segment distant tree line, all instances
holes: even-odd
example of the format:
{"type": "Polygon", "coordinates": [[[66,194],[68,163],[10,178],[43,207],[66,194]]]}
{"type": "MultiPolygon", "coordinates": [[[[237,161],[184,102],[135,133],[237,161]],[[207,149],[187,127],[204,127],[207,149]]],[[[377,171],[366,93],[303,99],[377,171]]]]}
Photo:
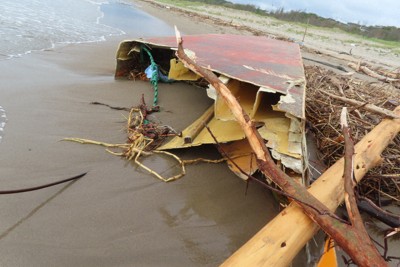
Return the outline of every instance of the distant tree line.
{"type": "Polygon", "coordinates": [[[273,17],[277,19],[291,22],[308,23],[312,25],[321,27],[338,28],[350,33],[357,34],[365,37],[382,39],[389,41],[400,41],[400,28],[392,26],[366,26],[355,23],[344,23],[328,18],[321,17],[313,13],[309,13],[304,11],[286,11],[282,8],[274,11],[269,11],[261,9],[255,5],[247,4],[237,4],[223,0],[187,0],[191,2],[199,2],[216,5],[224,6],[230,8],[252,12],[261,15],[273,17]]]}

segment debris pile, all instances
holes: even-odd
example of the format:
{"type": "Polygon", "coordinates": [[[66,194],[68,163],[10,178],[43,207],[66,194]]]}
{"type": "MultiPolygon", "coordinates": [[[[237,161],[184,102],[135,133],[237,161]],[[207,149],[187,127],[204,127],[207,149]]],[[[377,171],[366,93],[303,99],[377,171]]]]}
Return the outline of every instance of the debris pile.
{"type": "MultiPolygon", "coordinates": [[[[373,82],[366,82],[347,75],[339,75],[331,71],[313,66],[307,66],[305,69],[307,82],[306,105],[306,113],[309,130],[313,132],[316,137],[317,146],[321,154],[320,158],[326,166],[330,166],[343,156],[344,152],[344,138],[340,129],[340,110],[348,104],[333,98],[326,93],[360,101],[365,104],[359,106],[353,106],[349,107],[349,123],[352,129],[354,142],[356,143],[365,135],[375,127],[385,116],[364,110],[366,104],[373,104],[387,110],[393,110],[396,106],[400,105],[400,91],[389,83],[373,82]]],[[[360,195],[370,198],[378,205],[382,205],[389,202],[394,202],[400,205],[400,138],[398,135],[394,140],[384,151],[382,157],[384,162],[369,172],[358,186],[360,195]]]]}
{"type": "MultiPolygon", "coordinates": [[[[87,139],[77,138],[64,138],[63,141],[68,141],[77,142],[83,144],[92,144],[106,147],[106,151],[114,155],[125,157],[128,161],[133,161],[135,164],[144,169],[161,180],[165,182],[176,180],[185,175],[185,163],[173,154],[166,151],[156,151],[155,149],[169,136],[179,135],[171,127],[152,122],[148,119],[148,115],[158,111],[158,107],[148,108],[142,95],[141,103],[138,107],[129,109],[129,114],[126,125],[127,139],[126,143],[122,143],[116,144],[96,141],[87,139]],[[179,174],[169,177],[163,177],[158,173],[144,165],[139,160],[141,156],[149,156],[155,154],[164,154],[176,160],[181,168],[181,172],[179,174]]],[[[91,104],[108,106],[112,109],[121,110],[127,110],[127,108],[115,107],[105,104],[97,102],[93,102],[91,104]]]]}
{"type": "MultiPolygon", "coordinates": [[[[203,67],[216,74],[219,80],[223,82],[240,103],[246,113],[250,116],[263,139],[268,141],[267,146],[271,149],[272,157],[281,165],[284,170],[295,178],[304,181],[306,178],[304,174],[305,164],[303,154],[305,150],[304,125],[305,125],[304,98],[305,85],[304,72],[299,46],[295,44],[261,37],[223,34],[202,34],[189,36],[185,39],[186,53],[203,67]],[[264,53],[271,50],[275,53],[264,53]],[[243,47],[252,47],[244,50],[243,47]]],[[[155,97],[157,91],[152,80],[154,76],[147,73],[149,66],[157,66],[158,71],[151,72],[166,76],[166,80],[160,79],[161,82],[184,81],[204,88],[208,97],[214,100],[214,104],[200,117],[182,131],[182,136],[174,138],[158,149],[164,151],[219,143],[240,168],[242,172],[232,164],[228,163],[229,168],[238,176],[246,180],[248,176],[242,173],[251,174],[256,173],[257,165],[244,133],[229,107],[211,84],[182,62],[176,55],[176,36],[168,36],[127,40],[120,43],[117,52],[116,78],[143,79],[145,73],[152,83],[155,97]],[[209,128],[216,137],[215,141],[210,135],[205,126],[209,128]]]]}

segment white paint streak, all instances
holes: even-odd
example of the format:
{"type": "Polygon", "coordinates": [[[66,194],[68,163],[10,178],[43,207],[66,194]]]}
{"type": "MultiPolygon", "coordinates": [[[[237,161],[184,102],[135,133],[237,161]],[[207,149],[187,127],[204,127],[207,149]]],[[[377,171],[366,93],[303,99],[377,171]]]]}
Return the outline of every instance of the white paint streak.
{"type": "Polygon", "coordinates": [[[250,70],[259,72],[265,74],[273,76],[291,80],[292,78],[289,76],[285,74],[281,74],[276,72],[272,70],[260,69],[245,65],[243,65],[243,67],[250,70]]]}

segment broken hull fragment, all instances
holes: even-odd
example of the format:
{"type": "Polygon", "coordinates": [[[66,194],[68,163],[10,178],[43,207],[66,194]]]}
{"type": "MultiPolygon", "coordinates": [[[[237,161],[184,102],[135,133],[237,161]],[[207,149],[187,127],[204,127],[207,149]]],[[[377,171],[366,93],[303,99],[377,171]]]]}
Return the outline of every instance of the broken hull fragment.
{"type": "MultiPolygon", "coordinates": [[[[214,34],[185,36],[185,51],[190,56],[200,65],[216,73],[232,92],[257,126],[261,136],[265,139],[273,157],[280,163],[283,169],[304,177],[307,164],[304,133],[305,117],[304,111],[305,87],[304,70],[298,45],[264,37],[214,34]]],[[[224,150],[229,150],[228,156],[236,157],[235,162],[249,174],[254,173],[256,169],[254,160],[244,139],[245,135],[225,104],[210,85],[207,89],[207,95],[215,100],[213,107],[208,110],[197,120],[182,132],[182,137],[176,137],[158,149],[164,150],[191,147],[206,144],[214,144],[215,141],[204,127],[204,123],[208,126],[224,150]]],[[[175,36],[170,37],[150,38],[125,41],[121,43],[117,52],[117,59],[116,78],[125,77],[133,72],[139,72],[146,65],[141,54],[141,46],[145,46],[150,49],[157,64],[169,73],[169,78],[176,80],[196,81],[199,77],[181,64],[175,55],[177,45],[175,36]]],[[[246,178],[233,164],[228,164],[235,174],[245,179],[246,178]]]]}

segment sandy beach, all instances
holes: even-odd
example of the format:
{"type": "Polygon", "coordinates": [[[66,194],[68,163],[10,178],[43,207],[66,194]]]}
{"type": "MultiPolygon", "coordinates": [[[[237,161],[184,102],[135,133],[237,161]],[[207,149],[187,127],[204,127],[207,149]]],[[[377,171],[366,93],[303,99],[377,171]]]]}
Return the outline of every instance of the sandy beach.
{"type": "MultiPolygon", "coordinates": [[[[164,183],[125,159],[107,153],[103,147],[60,141],[67,137],[76,137],[111,143],[124,143],[126,139],[125,127],[127,112],[89,103],[94,101],[120,107],[138,106],[143,93],[148,104],[154,95],[149,82],[114,79],[116,61],[115,56],[118,45],[122,40],[173,34],[175,24],[183,34],[222,33],[248,35],[252,33],[230,25],[215,24],[210,20],[155,6],[146,1],[132,0],[134,6],[146,14],[149,24],[124,25],[131,28],[125,35],[108,37],[106,41],[63,45],[8,60],[0,60],[0,105],[5,109],[7,120],[0,144],[0,190],[30,187],[52,182],[87,172],[87,175],[77,181],[23,194],[0,195],[0,266],[217,266],[239,248],[279,212],[278,204],[269,191],[251,183],[246,194],[246,184],[229,170],[226,164],[200,164],[189,166],[184,177],[174,182],[164,183]]],[[[160,84],[160,112],[154,115],[154,119],[179,131],[185,128],[207,109],[212,103],[204,90],[182,83],[172,84],[160,84]]],[[[380,48],[369,50],[359,43],[353,51],[353,56],[339,55],[337,52],[350,50],[352,42],[345,35],[334,42],[328,42],[323,38],[308,39],[302,55],[310,60],[321,60],[345,67],[347,62],[366,57],[367,62],[393,68],[398,62],[398,57],[392,57],[380,48]],[[307,49],[320,49],[324,54],[315,54],[307,49]],[[325,48],[320,44],[328,43],[325,48]]],[[[269,29],[271,34],[289,32],[293,38],[301,38],[300,29],[273,27],[274,21],[258,21],[253,18],[242,19],[245,14],[239,12],[228,15],[232,22],[259,26],[262,31],[269,29]]],[[[184,159],[205,158],[216,159],[221,157],[213,145],[176,151],[184,159]]],[[[152,156],[143,160],[146,165],[165,174],[177,172],[174,161],[156,156],[152,156]]],[[[305,266],[304,252],[296,260],[293,266],[305,266]]],[[[310,34],[324,36],[328,33],[316,33],[312,28],[310,34]]],[[[318,64],[305,58],[304,64],[318,64]]],[[[208,12],[222,12],[217,8],[208,12]]]]}
{"type": "MultiPolygon", "coordinates": [[[[124,132],[125,113],[89,103],[95,101],[117,106],[131,107],[139,104],[140,96],[144,93],[147,100],[151,102],[152,94],[151,84],[144,82],[114,81],[115,53],[120,40],[141,37],[124,35],[110,38],[104,42],[68,45],[33,53],[19,58],[0,61],[1,85],[0,98],[7,115],[7,121],[0,146],[0,172],[1,190],[29,187],[64,179],[88,171],[85,177],[75,182],[28,193],[11,195],[1,195],[0,214],[0,266],[215,266],[222,262],[252,236],[278,212],[278,206],[269,193],[253,184],[245,196],[246,184],[230,172],[225,164],[200,164],[189,167],[186,176],[175,182],[166,184],[121,158],[109,154],[101,147],[59,141],[66,137],[77,137],[113,143],[125,142],[126,136],[124,132]]],[[[184,128],[211,104],[204,91],[185,84],[160,86],[160,103],[162,111],[155,115],[160,121],[177,129],[184,128]]],[[[144,10],[151,11],[170,26],[177,24],[184,33],[221,32],[221,28],[180,17],[173,16],[137,1],[138,6],[144,10]]],[[[219,158],[214,146],[181,151],[179,155],[184,158],[219,158]]],[[[151,166],[168,170],[173,163],[152,156],[144,161],[151,166]]]]}

